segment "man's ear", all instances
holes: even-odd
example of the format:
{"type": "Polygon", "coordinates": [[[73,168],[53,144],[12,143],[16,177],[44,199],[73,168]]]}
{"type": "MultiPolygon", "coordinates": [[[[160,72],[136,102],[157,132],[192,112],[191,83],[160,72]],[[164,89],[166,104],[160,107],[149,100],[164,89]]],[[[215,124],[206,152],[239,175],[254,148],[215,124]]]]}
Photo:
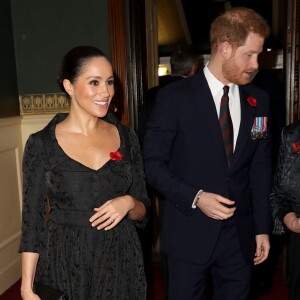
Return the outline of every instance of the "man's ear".
{"type": "Polygon", "coordinates": [[[197,64],[194,64],[191,69],[187,75],[187,77],[193,76],[193,75],[197,73],[198,69],[198,68],[197,64]]]}
{"type": "Polygon", "coordinates": [[[63,84],[65,91],[69,94],[70,98],[73,94],[73,86],[71,82],[67,79],[64,79],[63,82],[63,84]]]}
{"type": "Polygon", "coordinates": [[[231,55],[232,51],[232,47],[229,43],[225,41],[226,42],[222,42],[219,47],[220,54],[225,58],[228,59],[231,55]]]}

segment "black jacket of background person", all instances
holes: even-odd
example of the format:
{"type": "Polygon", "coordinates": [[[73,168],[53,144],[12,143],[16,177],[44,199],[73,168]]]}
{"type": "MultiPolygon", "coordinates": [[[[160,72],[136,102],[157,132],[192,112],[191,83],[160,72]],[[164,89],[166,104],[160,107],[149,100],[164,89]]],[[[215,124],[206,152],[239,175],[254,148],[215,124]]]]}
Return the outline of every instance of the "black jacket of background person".
{"type": "Polygon", "coordinates": [[[156,98],[158,93],[161,88],[167,85],[177,81],[186,78],[182,76],[177,76],[167,75],[165,76],[161,76],[160,79],[160,84],[157,86],[151,88],[145,93],[144,100],[143,105],[142,103],[139,119],[139,124],[137,134],[140,141],[141,145],[142,146],[148,120],[151,113],[153,109],[156,98]]]}

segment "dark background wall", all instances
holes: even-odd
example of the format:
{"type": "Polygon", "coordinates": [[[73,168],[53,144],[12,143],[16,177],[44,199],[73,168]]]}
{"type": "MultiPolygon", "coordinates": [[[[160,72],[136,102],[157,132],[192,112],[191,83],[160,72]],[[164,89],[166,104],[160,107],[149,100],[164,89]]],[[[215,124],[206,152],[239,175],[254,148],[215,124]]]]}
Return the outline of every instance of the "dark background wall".
{"type": "Polygon", "coordinates": [[[1,64],[0,81],[0,117],[8,117],[20,115],[18,95],[55,93],[60,92],[56,79],[62,57],[67,51],[76,46],[85,44],[100,47],[110,58],[109,21],[107,0],[50,0],[46,1],[34,0],[0,0],[0,34],[1,38],[0,49],[1,64]]]}
{"type": "Polygon", "coordinates": [[[0,0],[0,35],[1,39],[0,48],[0,57],[1,61],[0,66],[1,66],[0,75],[0,117],[6,117],[15,116],[19,114],[18,94],[17,79],[14,45],[12,23],[10,1],[8,0],[0,0]]]}
{"type": "MultiPolygon", "coordinates": [[[[184,0],[182,3],[185,15],[192,39],[193,45],[203,53],[210,53],[210,44],[209,35],[210,25],[212,22],[219,14],[224,12],[226,1],[208,0],[195,1],[193,0],[184,0]]],[[[264,17],[268,22],[270,26],[274,29],[277,20],[273,20],[273,12],[274,10],[278,12],[278,17],[282,18],[281,14],[285,13],[279,9],[283,6],[285,1],[280,0],[276,1],[270,0],[232,0],[228,1],[232,7],[244,6],[253,9],[264,17]]],[[[269,39],[266,40],[265,47],[270,47],[274,49],[282,49],[282,36],[274,36],[274,30],[269,39]]],[[[277,35],[281,33],[276,32],[277,35]]]]}
{"type": "Polygon", "coordinates": [[[19,95],[30,94],[43,94],[60,92],[56,79],[62,58],[65,53],[72,48],[79,45],[93,45],[99,47],[110,57],[109,24],[108,9],[107,0],[46,0],[11,0],[11,5],[15,50],[18,85],[18,91],[19,95]]]}

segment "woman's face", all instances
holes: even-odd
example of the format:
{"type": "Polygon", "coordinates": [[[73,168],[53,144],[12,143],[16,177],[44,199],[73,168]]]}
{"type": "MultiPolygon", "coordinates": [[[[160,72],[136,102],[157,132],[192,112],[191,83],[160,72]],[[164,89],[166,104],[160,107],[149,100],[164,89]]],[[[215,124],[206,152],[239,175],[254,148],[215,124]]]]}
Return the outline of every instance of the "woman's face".
{"type": "Polygon", "coordinates": [[[73,84],[68,81],[70,89],[66,89],[72,98],[71,103],[72,109],[77,109],[86,113],[92,116],[100,117],[104,117],[107,113],[110,103],[114,94],[114,83],[113,72],[111,64],[105,57],[95,57],[87,61],[73,84]]]}

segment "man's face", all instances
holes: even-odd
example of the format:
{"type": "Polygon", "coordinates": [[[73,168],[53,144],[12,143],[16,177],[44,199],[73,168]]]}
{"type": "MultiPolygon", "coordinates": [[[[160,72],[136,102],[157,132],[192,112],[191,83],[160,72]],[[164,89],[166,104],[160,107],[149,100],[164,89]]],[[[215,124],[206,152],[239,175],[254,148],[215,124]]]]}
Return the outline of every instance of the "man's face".
{"type": "Polygon", "coordinates": [[[231,47],[231,54],[227,60],[224,63],[222,67],[223,76],[230,82],[241,85],[245,85],[251,81],[253,77],[253,72],[258,69],[258,56],[262,51],[264,42],[264,38],[257,34],[251,32],[248,36],[244,44],[235,49],[231,47]]]}

